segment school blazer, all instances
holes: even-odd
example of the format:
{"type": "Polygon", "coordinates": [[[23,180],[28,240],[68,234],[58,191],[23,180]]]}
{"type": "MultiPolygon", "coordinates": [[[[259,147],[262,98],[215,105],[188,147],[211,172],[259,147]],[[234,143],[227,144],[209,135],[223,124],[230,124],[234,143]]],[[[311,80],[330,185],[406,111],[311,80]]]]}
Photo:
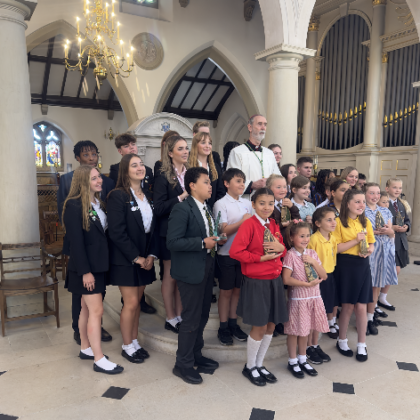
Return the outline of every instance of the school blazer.
{"type": "MultiPolygon", "coordinates": [[[[219,166],[220,165],[215,164],[216,170],[218,174],[218,178],[216,181],[212,181],[211,183],[212,187],[212,193],[211,197],[207,200],[206,200],[209,207],[213,209],[215,202],[222,198],[226,195],[226,190],[223,183],[222,178],[222,172],[219,166]]],[[[209,173],[210,181],[212,178],[212,174],[210,169],[209,173]]]]}
{"type": "Polygon", "coordinates": [[[66,231],[66,237],[68,241],[70,260],[69,258],[68,269],[75,272],[80,276],[89,273],[100,273],[107,272],[109,268],[108,238],[102,226],[98,216],[94,222],[90,217],[89,231],[83,230],[82,211],[82,206],[80,200],[71,199],[67,203],[64,215],[64,220],[66,231]]]}
{"type": "MultiPolygon", "coordinates": [[[[144,167],[146,171],[144,180],[142,182],[142,188],[145,194],[149,200],[152,200],[153,194],[153,189],[154,179],[153,172],[151,168],[147,166],[144,167]]],[[[111,165],[110,169],[109,178],[111,179],[117,184],[118,177],[119,171],[120,163],[116,163],[118,164],[111,165]]]]}
{"type": "Polygon", "coordinates": [[[134,259],[139,256],[146,258],[150,254],[159,257],[159,239],[157,231],[155,228],[156,224],[154,216],[151,226],[149,241],[145,232],[143,222],[141,210],[131,211],[132,206],[130,202],[134,202],[136,208],[138,206],[132,194],[128,195],[125,191],[115,190],[109,196],[107,205],[108,221],[108,231],[110,242],[110,263],[114,265],[127,266],[131,266],[134,259]]]}
{"type": "Polygon", "coordinates": [[[153,201],[155,213],[158,219],[159,231],[159,235],[162,237],[166,237],[168,228],[168,218],[174,206],[180,202],[178,196],[182,195],[183,190],[178,180],[175,186],[171,185],[164,174],[161,174],[155,178],[155,182],[153,196],[153,201]]]}
{"type": "MultiPolygon", "coordinates": [[[[403,249],[408,251],[408,239],[406,233],[395,232],[395,251],[399,251],[403,249]]],[[[408,227],[407,233],[411,228],[411,224],[410,220],[407,215],[404,205],[398,200],[397,203],[399,211],[404,218],[404,222],[408,227]]],[[[393,225],[396,225],[396,212],[393,205],[391,201],[389,201],[389,210],[391,211],[393,218],[393,225]]]]}
{"type": "MultiPolygon", "coordinates": [[[[167,246],[171,253],[171,276],[176,280],[191,284],[198,284],[202,282],[204,278],[207,252],[207,249],[202,247],[202,240],[208,236],[202,215],[192,197],[188,196],[183,202],[179,203],[174,206],[169,218],[169,225],[167,233],[167,246]]],[[[208,209],[211,215],[211,208],[208,209]]]]}

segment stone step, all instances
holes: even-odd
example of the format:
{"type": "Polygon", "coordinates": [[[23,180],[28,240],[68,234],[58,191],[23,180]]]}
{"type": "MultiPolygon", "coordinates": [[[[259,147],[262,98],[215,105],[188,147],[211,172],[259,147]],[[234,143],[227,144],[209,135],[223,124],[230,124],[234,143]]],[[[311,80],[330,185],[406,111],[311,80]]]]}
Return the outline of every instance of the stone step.
{"type": "MultiPolygon", "coordinates": [[[[178,344],[178,336],[172,332],[164,329],[164,319],[158,314],[150,315],[142,313],[141,315],[139,329],[139,342],[147,349],[151,349],[175,356],[178,344]]],[[[246,342],[239,342],[234,340],[234,346],[221,346],[217,338],[217,331],[206,328],[204,332],[204,337],[205,345],[203,351],[204,355],[221,362],[230,361],[241,362],[245,362],[247,358],[246,346],[246,342]]],[[[121,297],[118,288],[110,285],[107,289],[106,297],[104,301],[104,309],[118,324],[120,320],[121,302],[121,297]]],[[[274,338],[266,355],[266,359],[271,360],[276,359],[287,354],[286,336],[279,336],[274,338]]],[[[250,327],[245,325],[243,329],[246,333],[250,333],[250,327]]]]}

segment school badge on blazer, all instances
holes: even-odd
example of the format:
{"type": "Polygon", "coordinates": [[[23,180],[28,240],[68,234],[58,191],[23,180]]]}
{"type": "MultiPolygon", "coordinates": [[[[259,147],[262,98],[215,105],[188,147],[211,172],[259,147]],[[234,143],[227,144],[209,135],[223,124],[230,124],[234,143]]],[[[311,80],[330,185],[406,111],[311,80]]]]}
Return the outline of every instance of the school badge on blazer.
{"type": "MultiPolygon", "coordinates": [[[[276,240],[272,233],[271,232],[268,228],[265,228],[264,233],[264,237],[263,242],[276,242],[276,240]]],[[[265,255],[272,254],[272,253],[268,251],[268,250],[264,248],[264,253],[265,255]]]]}

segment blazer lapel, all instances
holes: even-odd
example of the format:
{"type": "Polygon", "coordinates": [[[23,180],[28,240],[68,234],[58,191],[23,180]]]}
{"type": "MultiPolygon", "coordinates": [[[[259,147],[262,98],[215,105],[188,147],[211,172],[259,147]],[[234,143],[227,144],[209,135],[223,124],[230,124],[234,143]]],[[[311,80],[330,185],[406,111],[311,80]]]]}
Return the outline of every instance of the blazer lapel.
{"type": "Polygon", "coordinates": [[[205,225],[202,214],[195,202],[193,198],[190,195],[187,199],[190,206],[199,226],[202,236],[202,238],[206,238],[207,234],[205,225]]]}
{"type": "MultiPolygon", "coordinates": [[[[144,226],[142,217],[140,209],[135,211],[132,211],[134,217],[140,228],[140,229],[144,231],[144,226]]],[[[137,207],[137,203],[132,193],[131,194],[130,199],[131,197],[131,202],[134,203],[134,207],[137,207]]],[[[130,202],[130,212],[132,207],[130,202]]]]}
{"type": "Polygon", "coordinates": [[[101,223],[99,216],[97,216],[94,221],[90,218],[92,224],[98,228],[100,232],[104,235],[106,235],[101,223]]]}

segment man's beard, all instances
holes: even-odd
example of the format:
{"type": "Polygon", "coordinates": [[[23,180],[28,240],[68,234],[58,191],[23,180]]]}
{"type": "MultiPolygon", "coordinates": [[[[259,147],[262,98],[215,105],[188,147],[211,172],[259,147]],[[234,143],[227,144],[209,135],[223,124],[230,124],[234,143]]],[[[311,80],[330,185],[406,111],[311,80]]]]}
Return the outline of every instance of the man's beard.
{"type": "Polygon", "coordinates": [[[263,131],[259,132],[255,134],[253,133],[252,137],[257,141],[259,142],[263,142],[262,141],[265,137],[265,133],[266,132],[263,131]]]}

